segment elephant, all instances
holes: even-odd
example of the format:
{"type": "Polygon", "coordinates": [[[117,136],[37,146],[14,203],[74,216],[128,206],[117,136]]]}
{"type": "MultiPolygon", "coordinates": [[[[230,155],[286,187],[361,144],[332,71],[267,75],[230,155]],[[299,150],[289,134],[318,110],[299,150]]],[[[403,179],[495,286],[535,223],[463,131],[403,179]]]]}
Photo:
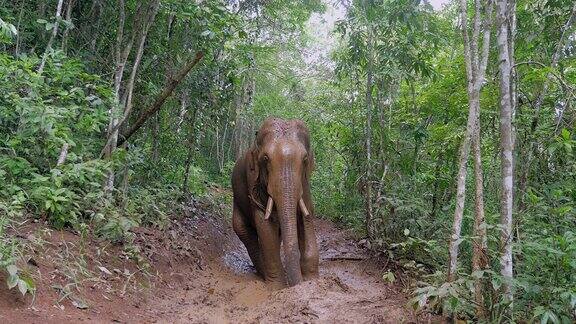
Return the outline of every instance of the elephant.
{"type": "Polygon", "coordinates": [[[309,132],[304,122],[300,120],[285,120],[277,118],[267,118],[258,131],[254,142],[244,155],[238,158],[232,172],[233,205],[232,220],[233,229],[246,248],[250,258],[258,274],[264,278],[265,282],[278,289],[286,286],[286,279],[289,286],[294,286],[301,282],[318,276],[319,254],[314,225],[314,209],[312,203],[310,188],[310,177],[314,167],[314,155],[311,149],[309,132]],[[284,254],[285,271],[283,267],[280,252],[281,246],[284,254]]]}

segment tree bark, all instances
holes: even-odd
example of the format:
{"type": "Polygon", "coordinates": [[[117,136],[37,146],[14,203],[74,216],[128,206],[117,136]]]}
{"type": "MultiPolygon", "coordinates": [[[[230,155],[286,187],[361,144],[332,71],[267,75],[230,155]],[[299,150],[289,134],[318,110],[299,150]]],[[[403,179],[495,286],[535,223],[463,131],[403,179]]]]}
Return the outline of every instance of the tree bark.
{"type": "MultiPolygon", "coordinates": [[[[122,117],[119,121],[115,113],[111,114],[111,121],[109,125],[109,129],[105,155],[109,158],[117,147],[123,143],[117,143],[119,128],[129,116],[132,109],[132,99],[135,81],[139,66],[141,61],[148,32],[156,16],[159,5],[159,0],[151,0],[144,9],[139,5],[135,18],[134,25],[132,32],[132,37],[122,54],[120,51],[122,41],[125,16],[123,0],[119,0],[120,8],[119,30],[117,37],[116,67],[115,82],[115,93],[118,104],[122,109],[123,112],[122,117]],[[121,99],[119,100],[124,69],[136,34],[140,36],[137,49],[128,81],[121,99]],[[139,21],[143,19],[142,23],[139,21]]],[[[104,191],[109,192],[114,188],[114,170],[111,170],[108,175],[104,191]]]]}
{"type": "MultiPolygon", "coordinates": [[[[118,137],[117,126],[119,125],[118,118],[120,114],[121,104],[120,94],[125,67],[129,56],[136,33],[136,31],[132,31],[132,36],[128,43],[123,47],[124,30],[126,17],[124,0],[118,0],[119,19],[117,35],[116,34],[115,58],[114,81],[114,97],[115,101],[113,106],[109,109],[110,119],[107,132],[107,139],[110,144],[105,147],[103,154],[106,159],[109,159],[116,148],[117,138],[118,137]]],[[[108,194],[114,189],[115,174],[113,170],[109,170],[104,185],[104,192],[108,194]]],[[[141,8],[139,5],[136,12],[136,17],[138,17],[141,8]]]]}
{"type": "Polygon", "coordinates": [[[500,258],[501,270],[501,274],[504,279],[503,286],[504,301],[510,304],[513,300],[512,284],[513,274],[512,243],[513,238],[512,223],[513,201],[513,155],[512,120],[511,78],[512,72],[511,59],[509,49],[510,40],[509,33],[509,18],[511,13],[508,0],[497,0],[497,20],[498,24],[497,33],[500,85],[500,121],[501,171],[502,175],[501,184],[501,204],[500,209],[501,241],[502,253],[500,258]]]}

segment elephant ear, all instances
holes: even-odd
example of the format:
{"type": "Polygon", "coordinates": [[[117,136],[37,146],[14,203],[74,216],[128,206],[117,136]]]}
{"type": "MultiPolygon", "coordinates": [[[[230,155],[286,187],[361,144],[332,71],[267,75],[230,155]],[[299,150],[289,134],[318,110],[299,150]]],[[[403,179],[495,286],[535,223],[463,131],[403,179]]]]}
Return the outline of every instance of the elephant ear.
{"type": "Polygon", "coordinates": [[[258,172],[258,149],[255,147],[250,149],[248,159],[248,164],[250,171],[250,172],[254,172],[257,176],[258,172]]]}
{"type": "Polygon", "coordinates": [[[306,177],[309,181],[312,172],[315,168],[315,159],[313,151],[310,149],[308,152],[308,157],[306,163],[306,177]]]}
{"type": "MultiPolygon", "coordinates": [[[[250,193],[261,205],[265,202],[267,198],[266,191],[266,175],[261,165],[260,166],[258,145],[259,144],[255,143],[254,147],[250,149],[247,157],[248,161],[249,175],[250,173],[249,180],[250,193]]],[[[264,208],[260,206],[258,207],[264,208]]]]}

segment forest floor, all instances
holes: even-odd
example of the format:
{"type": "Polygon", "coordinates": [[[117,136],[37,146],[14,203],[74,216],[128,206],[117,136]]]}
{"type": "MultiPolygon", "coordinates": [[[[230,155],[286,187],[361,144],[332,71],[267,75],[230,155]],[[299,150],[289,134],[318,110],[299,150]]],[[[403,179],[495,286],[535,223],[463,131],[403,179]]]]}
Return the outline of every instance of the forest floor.
{"type": "Polygon", "coordinates": [[[8,291],[5,287],[0,288],[0,321],[7,323],[61,323],[65,322],[170,323],[420,323],[441,322],[439,318],[427,313],[416,313],[407,306],[408,300],[399,283],[391,284],[382,279],[382,274],[388,270],[384,261],[358,245],[351,233],[339,229],[330,221],[318,219],[316,224],[320,253],[320,278],[277,291],[272,291],[256,276],[243,246],[231,229],[228,218],[215,214],[197,201],[185,208],[185,215],[172,221],[166,229],[137,228],[133,230],[135,238],[128,248],[78,236],[70,232],[51,230],[37,223],[25,224],[19,228],[17,234],[33,252],[25,268],[34,277],[38,288],[35,298],[29,296],[23,297],[15,290],[8,291]]]}

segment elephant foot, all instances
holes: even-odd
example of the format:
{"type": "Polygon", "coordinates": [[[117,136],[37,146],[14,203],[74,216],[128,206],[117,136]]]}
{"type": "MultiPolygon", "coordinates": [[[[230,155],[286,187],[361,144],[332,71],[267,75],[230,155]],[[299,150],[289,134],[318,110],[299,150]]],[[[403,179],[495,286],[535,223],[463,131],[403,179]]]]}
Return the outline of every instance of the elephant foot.
{"type": "Polygon", "coordinates": [[[309,273],[307,274],[303,274],[303,279],[304,281],[308,281],[316,279],[320,276],[319,275],[318,273],[309,273]]]}
{"type": "Polygon", "coordinates": [[[270,281],[266,280],[266,282],[267,286],[273,290],[280,290],[286,288],[287,286],[284,282],[278,281],[270,281]]]}

